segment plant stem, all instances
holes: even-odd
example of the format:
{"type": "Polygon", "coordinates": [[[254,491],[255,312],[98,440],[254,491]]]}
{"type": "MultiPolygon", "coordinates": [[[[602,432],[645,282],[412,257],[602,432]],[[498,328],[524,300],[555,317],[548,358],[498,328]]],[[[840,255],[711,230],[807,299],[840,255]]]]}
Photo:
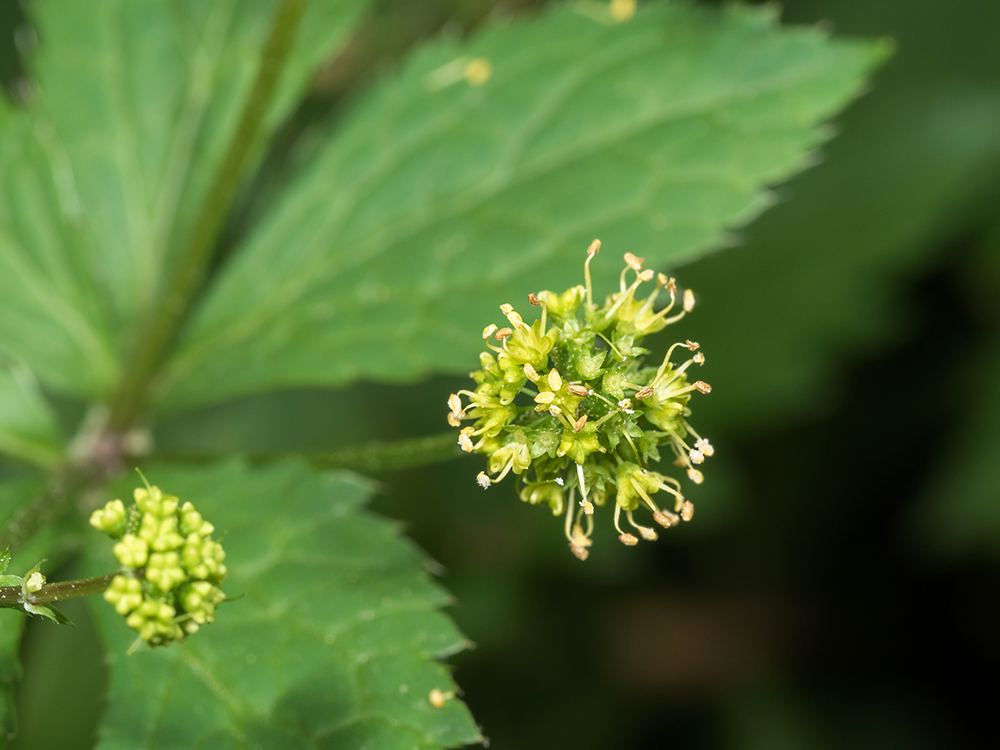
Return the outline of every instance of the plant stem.
{"type": "MultiPolygon", "coordinates": [[[[462,455],[454,432],[415,438],[390,441],[382,441],[343,447],[317,453],[254,453],[244,454],[251,463],[260,464],[301,457],[318,467],[326,469],[347,469],[360,472],[381,473],[423,466],[448,461],[462,455]]],[[[170,453],[159,451],[152,458],[160,460],[201,463],[219,460],[222,455],[170,453]]]]}
{"type": "Polygon", "coordinates": [[[360,472],[371,472],[376,473],[417,467],[454,459],[461,454],[455,432],[441,434],[411,439],[371,443],[363,445],[346,447],[320,454],[313,454],[308,457],[311,462],[324,468],[338,468],[349,469],[360,472]]]}
{"type": "MultiPolygon", "coordinates": [[[[28,603],[33,604],[41,604],[92,595],[102,593],[110,584],[116,573],[102,576],[47,584],[27,597],[28,603]]],[[[21,586],[0,587],[0,602],[24,602],[23,592],[21,586]]]]}
{"type": "Polygon", "coordinates": [[[257,76],[228,149],[217,170],[187,244],[181,251],[174,269],[140,323],[133,348],[110,406],[109,427],[122,432],[133,424],[145,409],[153,381],[167,359],[194,299],[200,289],[218,243],[220,233],[237,193],[248,158],[254,146],[293,43],[307,0],[281,0],[262,54],[257,76]]]}
{"type": "Polygon", "coordinates": [[[73,500],[82,493],[99,485],[103,478],[100,474],[86,466],[68,468],[53,475],[44,491],[30,503],[18,509],[0,533],[0,550],[7,549],[14,551],[27,539],[31,538],[41,529],[55,522],[71,509],[73,500]]]}

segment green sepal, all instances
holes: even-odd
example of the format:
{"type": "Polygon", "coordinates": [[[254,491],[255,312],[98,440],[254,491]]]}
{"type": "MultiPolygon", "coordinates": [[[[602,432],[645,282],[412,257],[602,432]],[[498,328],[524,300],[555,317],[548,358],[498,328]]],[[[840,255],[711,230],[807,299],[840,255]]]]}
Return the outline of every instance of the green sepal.
{"type": "Polygon", "coordinates": [[[50,603],[36,605],[28,604],[24,604],[24,611],[30,614],[42,616],[58,624],[63,625],[74,626],[71,620],[67,617],[56,607],[50,603]]]}

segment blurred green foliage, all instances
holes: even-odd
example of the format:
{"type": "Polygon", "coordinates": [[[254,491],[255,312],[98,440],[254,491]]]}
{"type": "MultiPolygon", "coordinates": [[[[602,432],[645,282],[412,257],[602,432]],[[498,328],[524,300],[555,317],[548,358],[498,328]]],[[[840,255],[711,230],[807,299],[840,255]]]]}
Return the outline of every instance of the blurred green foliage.
{"type": "MultiPolygon", "coordinates": [[[[784,3],[783,22],[824,25],[802,36],[891,37],[897,50],[865,96],[834,122],[839,135],[823,147],[819,164],[766,196],[775,207],[723,242],[732,248],[670,270],[699,294],[699,305],[677,334],[703,343],[713,394],[699,405],[698,424],[718,448],[700,493],[697,522],[635,551],[606,542],[585,566],[568,556],[546,514],[518,503],[511,488],[478,489],[476,459],[384,475],[375,493],[377,510],[405,521],[408,534],[447,568],[445,582],[459,604],[450,614],[479,647],[453,658],[472,713],[496,746],[508,748],[715,747],[725,748],[986,747],[992,742],[998,666],[996,590],[1000,582],[1000,359],[998,346],[1000,150],[1000,7],[990,0],[794,0],[784,3]]],[[[276,219],[266,218],[291,180],[324,180],[323,146],[354,127],[360,143],[394,120],[380,114],[378,97],[443,65],[495,2],[379,2],[281,130],[228,230],[230,253],[276,219]],[[392,72],[419,38],[448,23],[444,37],[392,72]]],[[[460,380],[440,377],[407,387],[365,382],[335,390],[314,387],[244,397],[194,410],[162,412],[152,424],[154,446],[162,459],[201,461],[227,454],[315,453],[358,442],[417,436],[444,430],[445,398],[460,380]]],[[[106,678],[91,649],[67,646],[61,629],[31,622],[22,649],[26,679],[18,685],[22,747],[69,747],[67,738],[44,731],[57,714],[79,729],[79,747],[92,746],[93,693],[106,678]],[[81,676],[75,689],[60,678],[66,670],[81,676]]],[[[416,306],[407,326],[434,325],[449,346],[449,370],[462,364],[460,335],[507,295],[565,283],[565,260],[603,228],[567,231],[566,252],[465,291],[464,302],[430,312],[419,299],[372,329],[403,340],[370,375],[427,371],[410,351],[415,329],[390,325],[416,306]]],[[[174,404],[234,395],[263,387],[339,383],[362,372],[336,360],[309,364],[317,377],[298,379],[282,374],[279,330],[258,341],[255,328],[243,342],[248,368],[232,386],[217,371],[174,404]]],[[[65,367],[49,366],[48,386],[77,392],[85,377],[107,383],[98,358],[81,357],[65,367]]],[[[589,186],[569,208],[592,219],[632,188],[611,178],[589,186]]],[[[659,261],[718,242],[713,232],[701,240],[626,249],[659,261]]],[[[436,279],[419,255],[375,270],[397,281],[436,279]]],[[[46,392],[67,436],[75,433],[83,408],[65,393],[46,392]]],[[[47,308],[10,324],[29,346],[45,337],[47,308]]],[[[14,684],[17,634],[3,615],[3,684],[14,684]]],[[[56,529],[38,544],[60,566],[74,540],[56,529]]],[[[193,488],[228,469],[172,469],[193,488]]],[[[6,485],[8,515],[31,494],[31,485],[6,485]]],[[[521,208],[550,212],[545,192],[513,197],[521,208]]],[[[13,411],[0,413],[0,436],[21,434],[13,411]]],[[[321,214],[342,186],[339,166],[330,192],[313,197],[321,214]]],[[[12,382],[25,409],[36,403],[24,377],[12,382]]],[[[302,250],[272,240],[271,264],[302,250]]],[[[128,677],[114,664],[111,691],[122,691],[128,677]]],[[[239,470],[246,492],[254,498],[255,471],[239,470]]],[[[481,236],[482,243],[515,242],[498,231],[481,236]]],[[[446,89],[459,104],[479,90],[446,89]]],[[[638,236],[622,229],[618,245],[638,236]]]]}

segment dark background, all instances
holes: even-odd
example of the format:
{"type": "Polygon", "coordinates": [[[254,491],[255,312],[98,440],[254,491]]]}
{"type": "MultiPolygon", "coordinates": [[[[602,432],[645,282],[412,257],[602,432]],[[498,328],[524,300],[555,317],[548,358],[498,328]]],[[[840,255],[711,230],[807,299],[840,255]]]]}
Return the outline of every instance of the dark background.
{"type": "MultiPolygon", "coordinates": [[[[442,580],[458,601],[450,613],[478,647],[452,659],[467,702],[495,748],[909,748],[997,748],[1000,600],[1000,260],[1000,3],[990,0],[796,0],[783,4],[786,23],[827,23],[836,34],[893,37],[898,52],[874,78],[870,92],[842,115],[818,165],[775,192],[777,206],[734,238],[735,247],[673,272],[699,293],[699,306],[677,335],[701,341],[709,360],[703,371],[715,392],[697,403],[692,423],[717,446],[695,499],[695,522],[661,535],[659,543],[626,550],[601,528],[591,558],[582,565],[567,552],[558,519],[518,501],[511,482],[484,493],[474,484],[480,457],[384,476],[375,509],[403,521],[410,535],[446,568],[442,580]]],[[[177,456],[320,450],[374,439],[426,435],[444,430],[445,399],[462,379],[442,378],[404,388],[362,383],[346,392],[300,391],[256,397],[191,413],[162,415],[155,426],[157,450],[177,456]]],[[[479,0],[382,1],[347,49],[317,80],[314,94],[285,129],[229,227],[230,238],[244,232],[272,191],[308,153],[308,137],[333,128],[356,92],[391,69],[420,38],[437,33],[468,34],[491,13],[531,13],[539,2],[479,0]]],[[[76,630],[31,621],[22,651],[26,677],[18,687],[22,748],[90,747],[106,673],[85,607],[67,607],[76,630]]],[[[0,2],[0,74],[14,98],[30,96],[30,52],[36,41],[17,2],[0,2]]],[[[70,434],[81,407],[59,401],[70,434]]]]}

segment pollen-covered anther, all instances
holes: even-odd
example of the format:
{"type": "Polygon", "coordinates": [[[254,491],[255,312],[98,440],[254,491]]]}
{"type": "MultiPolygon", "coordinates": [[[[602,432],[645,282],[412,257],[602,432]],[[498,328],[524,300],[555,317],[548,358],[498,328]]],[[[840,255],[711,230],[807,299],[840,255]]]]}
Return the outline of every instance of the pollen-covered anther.
{"type": "Polygon", "coordinates": [[[507,318],[508,320],[514,328],[518,328],[527,327],[520,315],[516,312],[513,311],[507,314],[507,318]]]}
{"type": "Polygon", "coordinates": [[[654,273],[651,269],[647,269],[638,273],[638,279],[643,282],[647,282],[653,279],[654,273]]]}
{"type": "Polygon", "coordinates": [[[448,421],[451,426],[459,427],[462,419],[466,417],[465,411],[462,408],[460,397],[456,394],[450,394],[448,401],[448,405],[451,411],[448,415],[448,421]]]}
{"type": "Polygon", "coordinates": [[[705,457],[701,450],[693,449],[689,453],[689,457],[692,462],[696,464],[700,464],[704,462],[705,457]]]}
{"type": "Polygon", "coordinates": [[[627,546],[636,546],[638,543],[638,538],[633,535],[629,533],[624,533],[619,536],[620,541],[627,546]]]}
{"type": "Polygon", "coordinates": [[[685,312],[691,312],[695,305],[695,299],[693,291],[689,289],[686,289],[683,296],[683,308],[685,312]]]}
{"type": "Polygon", "coordinates": [[[588,416],[584,413],[574,424],[574,431],[579,432],[584,426],[588,420],[588,416]]]}
{"type": "Polygon", "coordinates": [[[676,514],[672,513],[667,513],[657,512],[652,515],[655,521],[664,528],[670,528],[679,524],[680,520],[676,514]]]}
{"type": "Polygon", "coordinates": [[[492,481],[488,475],[484,472],[480,472],[477,476],[477,482],[482,488],[486,489],[490,487],[492,483],[492,481]]]}
{"type": "Polygon", "coordinates": [[[632,413],[631,409],[632,405],[632,401],[628,398],[624,398],[619,400],[617,404],[618,408],[627,413],[632,413]]]}
{"type": "Polygon", "coordinates": [[[585,562],[589,555],[589,550],[585,547],[573,542],[569,544],[572,554],[580,560],[585,562]]]}
{"type": "Polygon", "coordinates": [[[656,541],[658,538],[658,536],[654,529],[647,527],[638,526],[636,527],[644,539],[648,541],[656,541]]]}
{"type": "Polygon", "coordinates": [[[491,324],[484,328],[482,336],[483,339],[488,339],[492,335],[498,330],[496,324],[491,324]]]}
{"type": "Polygon", "coordinates": [[[631,253],[624,253],[624,262],[631,268],[637,272],[641,270],[644,259],[636,256],[631,253]]]}
{"type": "Polygon", "coordinates": [[[554,367],[548,374],[547,379],[549,387],[554,391],[558,391],[561,387],[563,383],[562,379],[558,371],[554,367]]]}
{"type": "Polygon", "coordinates": [[[696,484],[701,484],[704,479],[703,474],[699,470],[692,468],[688,468],[687,475],[690,480],[696,484]]]}
{"type": "Polygon", "coordinates": [[[709,394],[712,390],[711,386],[707,383],[699,380],[692,385],[700,392],[704,394],[709,394]]]}
{"type": "Polygon", "coordinates": [[[594,506],[590,501],[586,499],[582,499],[579,504],[585,515],[590,516],[594,514],[594,506]]]}
{"type": "Polygon", "coordinates": [[[535,396],[534,401],[539,404],[551,404],[554,400],[555,394],[550,391],[543,391],[535,396]]]}
{"type": "Polygon", "coordinates": [[[598,239],[594,239],[588,248],[587,251],[588,258],[591,258],[596,255],[599,251],[601,246],[601,241],[598,239]]]}
{"type": "Polygon", "coordinates": [[[676,282],[675,278],[671,277],[667,280],[665,285],[666,291],[672,294],[676,293],[677,289],[676,282]]]}
{"type": "Polygon", "coordinates": [[[700,347],[700,343],[689,340],[685,340],[684,346],[691,351],[696,351],[700,347]]]}
{"type": "Polygon", "coordinates": [[[694,510],[693,504],[690,500],[685,500],[682,506],[681,511],[681,518],[686,522],[691,520],[693,516],[694,510]]]}
{"type": "Polygon", "coordinates": [[[649,397],[653,395],[654,390],[651,386],[646,386],[639,390],[635,395],[635,399],[644,399],[649,397]]]}
{"type": "Polygon", "coordinates": [[[513,305],[505,303],[500,305],[500,310],[505,316],[510,314],[513,310],[513,305]]]}
{"type": "Polygon", "coordinates": [[[705,361],[705,355],[701,352],[697,352],[692,359],[696,364],[700,365],[704,365],[705,361]]]}
{"type": "Polygon", "coordinates": [[[471,453],[474,449],[473,443],[468,433],[464,431],[459,434],[458,443],[463,451],[471,453]]]}
{"type": "Polygon", "coordinates": [[[707,457],[714,455],[714,448],[707,439],[699,438],[695,444],[695,448],[699,450],[707,457]]]}
{"type": "Polygon", "coordinates": [[[577,396],[584,397],[590,395],[590,391],[587,387],[577,384],[567,384],[567,391],[572,394],[577,396]]]}
{"type": "Polygon", "coordinates": [[[523,369],[525,376],[532,382],[537,382],[540,378],[540,377],[534,367],[529,363],[525,363],[523,369]]]}
{"type": "Polygon", "coordinates": [[[538,307],[542,306],[542,302],[539,299],[535,293],[529,293],[528,298],[529,303],[533,306],[538,307]]]}
{"type": "Polygon", "coordinates": [[[505,327],[498,330],[495,334],[494,338],[497,340],[504,341],[509,338],[513,335],[513,331],[510,327],[505,327]]]}
{"type": "Polygon", "coordinates": [[[553,416],[558,417],[563,412],[558,405],[552,404],[549,409],[549,413],[553,416]]]}
{"type": "Polygon", "coordinates": [[[670,281],[669,277],[662,273],[657,273],[656,278],[656,282],[658,286],[662,287],[666,287],[670,281]]]}
{"type": "Polygon", "coordinates": [[[454,697],[454,692],[450,691],[446,693],[437,688],[430,690],[429,697],[429,701],[434,708],[443,708],[448,700],[454,697]]]}

